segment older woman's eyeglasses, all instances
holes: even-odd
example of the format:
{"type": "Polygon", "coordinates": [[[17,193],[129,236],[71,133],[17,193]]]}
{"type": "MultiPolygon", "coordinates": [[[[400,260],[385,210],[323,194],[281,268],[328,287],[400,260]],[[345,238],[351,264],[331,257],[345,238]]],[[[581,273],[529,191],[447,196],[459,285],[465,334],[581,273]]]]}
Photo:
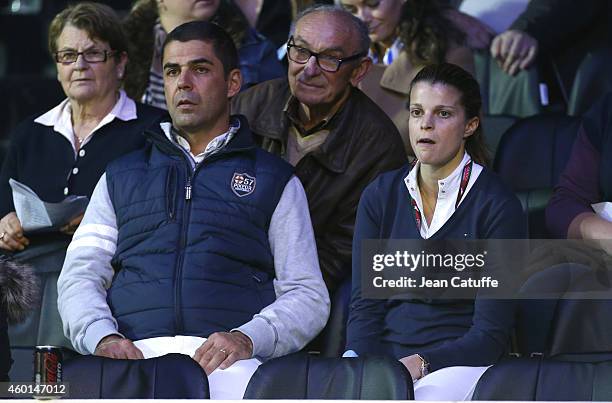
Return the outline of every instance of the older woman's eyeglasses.
{"type": "Polygon", "coordinates": [[[306,48],[295,45],[293,36],[291,36],[287,45],[287,54],[289,59],[294,62],[300,64],[306,64],[310,58],[314,56],[319,67],[323,70],[329,72],[337,72],[343,63],[358,59],[367,55],[368,54],[363,52],[344,58],[338,58],[320,53],[316,53],[306,48]]]}
{"type": "Polygon", "coordinates": [[[87,63],[93,63],[106,62],[108,56],[113,55],[115,51],[102,50],[94,49],[90,49],[82,52],[79,52],[71,50],[67,50],[59,51],[55,53],[55,58],[57,63],[66,64],[71,64],[77,61],[80,54],[87,63]]]}

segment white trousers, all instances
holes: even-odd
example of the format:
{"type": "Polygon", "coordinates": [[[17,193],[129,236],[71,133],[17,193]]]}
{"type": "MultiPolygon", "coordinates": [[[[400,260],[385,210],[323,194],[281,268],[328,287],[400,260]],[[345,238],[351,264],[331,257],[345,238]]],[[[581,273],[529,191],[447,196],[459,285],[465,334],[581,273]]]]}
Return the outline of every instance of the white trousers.
{"type": "Polygon", "coordinates": [[[415,382],[414,386],[415,400],[457,401],[463,401],[470,400],[474,392],[477,383],[481,376],[490,367],[475,367],[457,366],[444,368],[433,372],[415,382]]]}
{"type": "MultiPolygon", "coordinates": [[[[240,360],[236,362],[230,367],[224,370],[218,369],[214,371],[208,377],[209,386],[211,399],[226,399],[237,400],[242,399],[249,381],[253,374],[261,363],[261,361],[254,359],[240,360]]],[[[188,355],[193,357],[196,351],[207,338],[188,336],[177,336],[173,337],[163,337],[144,339],[133,342],[142,352],[145,358],[152,358],[171,353],[178,353],[188,355]]]]}

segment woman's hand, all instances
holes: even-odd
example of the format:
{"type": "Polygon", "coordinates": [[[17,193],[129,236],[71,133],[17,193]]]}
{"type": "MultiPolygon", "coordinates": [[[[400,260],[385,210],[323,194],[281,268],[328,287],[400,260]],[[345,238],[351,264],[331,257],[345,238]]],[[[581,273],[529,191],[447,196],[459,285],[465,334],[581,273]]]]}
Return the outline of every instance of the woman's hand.
{"type": "Polygon", "coordinates": [[[413,381],[420,379],[422,374],[421,375],[422,362],[421,358],[416,354],[406,357],[400,359],[400,362],[407,368],[411,375],[413,381]]]}
{"type": "Polygon", "coordinates": [[[15,212],[9,213],[0,220],[0,248],[5,250],[14,251],[22,251],[29,245],[29,241],[23,234],[23,229],[19,220],[15,212]]]}
{"type": "Polygon", "coordinates": [[[60,232],[64,233],[68,235],[73,235],[78,227],[84,216],[84,212],[78,216],[74,218],[67,224],[61,228],[60,227],[60,232]]]}

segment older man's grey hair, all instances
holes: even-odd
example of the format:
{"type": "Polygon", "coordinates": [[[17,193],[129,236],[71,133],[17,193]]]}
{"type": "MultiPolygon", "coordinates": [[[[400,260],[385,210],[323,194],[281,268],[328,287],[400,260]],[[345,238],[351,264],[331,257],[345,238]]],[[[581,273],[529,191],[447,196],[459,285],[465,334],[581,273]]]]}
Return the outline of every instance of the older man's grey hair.
{"type": "Polygon", "coordinates": [[[291,35],[293,35],[295,31],[295,27],[300,20],[308,15],[315,13],[319,13],[332,14],[341,18],[348,22],[359,40],[359,46],[358,53],[367,53],[370,46],[370,38],[369,38],[367,25],[361,20],[340,6],[334,5],[319,4],[311,6],[299,12],[291,26],[291,35]]]}

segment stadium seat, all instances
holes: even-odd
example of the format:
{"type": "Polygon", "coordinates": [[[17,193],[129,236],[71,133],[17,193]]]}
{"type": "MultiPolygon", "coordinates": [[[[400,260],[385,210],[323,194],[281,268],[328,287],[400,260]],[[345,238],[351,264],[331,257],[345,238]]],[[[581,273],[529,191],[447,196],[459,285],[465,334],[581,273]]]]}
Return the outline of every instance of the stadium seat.
{"type": "Polygon", "coordinates": [[[339,357],[343,354],[346,341],[346,326],[348,318],[348,313],[351,289],[351,279],[349,275],[330,296],[331,301],[330,316],[326,325],[319,335],[306,350],[311,351],[318,352],[320,356],[330,358],[339,357]]]}
{"type": "Polygon", "coordinates": [[[268,361],[261,365],[250,380],[245,393],[244,399],[343,399],[366,400],[413,400],[414,396],[411,377],[407,370],[399,361],[384,357],[367,356],[355,358],[324,358],[298,353],[268,361]]]}
{"type": "Polygon", "coordinates": [[[485,141],[492,160],[493,160],[497,152],[499,144],[503,135],[518,119],[516,117],[508,115],[484,115],[482,118],[482,125],[485,141]]]}
{"type": "Polygon", "coordinates": [[[600,98],[606,93],[612,90],[612,74],[610,70],[612,63],[612,48],[607,47],[589,51],[581,62],[577,70],[569,97],[568,108],[568,114],[574,116],[579,116],[586,112],[595,101],[600,98]]]}
{"type": "Polygon", "coordinates": [[[119,360],[94,356],[80,356],[66,362],[64,368],[63,381],[69,384],[69,398],[74,399],[177,399],[209,399],[209,390],[207,378],[203,370],[191,357],[181,354],[169,354],[160,357],[144,360],[119,360]]]}
{"type": "MultiPolygon", "coordinates": [[[[612,359],[612,326],[609,317],[612,307],[612,269],[605,264],[601,257],[594,256],[590,265],[574,263],[564,263],[551,266],[532,275],[519,292],[524,299],[519,303],[519,316],[516,326],[519,350],[524,356],[536,353],[546,358],[573,360],[577,357],[584,361],[599,361],[612,359]]],[[[603,253],[593,249],[590,254],[603,253]]],[[[561,248],[558,243],[554,247],[561,248]]]]}
{"type": "Polygon", "coordinates": [[[612,395],[612,361],[593,363],[557,361],[540,358],[516,358],[505,360],[489,368],[480,379],[476,387],[472,400],[537,401],[612,401],[612,395]]]}
{"type": "Polygon", "coordinates": [[[528,343],[522,347],[525,358],[505,360],[488,369],[479,381],[473,400],[612,400],[612,327],[609,316],[612,309],[611,270],[604,266],[593,267],[576,264],[562,264],[534,273],[520,292],[525,296],[548,296],[548,299],[530,301],[524,300],[521,305],[525,315],[517,324],[518,339],[528,343]]]}
{"type": "Polygon", "coordinates": [[[550,238],[546,228],[544,211],[556,183],[569,157],[574,140],[577,134],[580,122],[580,118],[561,115],[539,115],[518,120],[503,136],[498,147],[494,163],[494,169],[511,189],[516,193],[528,215],[529,225],[529,233],[531,238],[550,238]]]}

